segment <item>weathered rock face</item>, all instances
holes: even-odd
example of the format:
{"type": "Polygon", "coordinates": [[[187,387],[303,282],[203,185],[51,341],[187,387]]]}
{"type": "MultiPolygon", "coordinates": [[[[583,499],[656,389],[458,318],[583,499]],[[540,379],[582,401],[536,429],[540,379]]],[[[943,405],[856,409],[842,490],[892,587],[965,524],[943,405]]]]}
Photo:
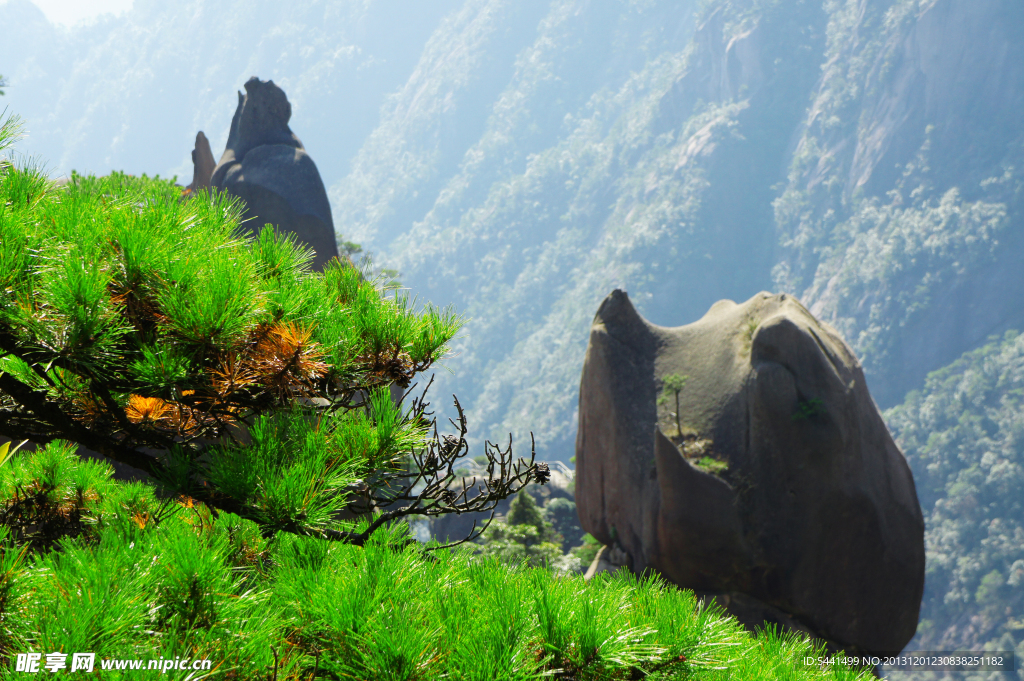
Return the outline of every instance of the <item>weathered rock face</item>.
{"type": "Polygon", "coordinates": [[[315,250],[314,268],[318,270],[338,254],[331,211],[324,186],[315,164],[288,125],[291,114],[291,107],[284,92],[271,81],[262,81],[254,77],[245,83],[246,95],[239,94],[239,102],[233,118],[225,151],[212,174],[211,186],[226,190],[243,199],[246,204],[245,218],[251,218],[250,229],[257,229],[267,223],[297,235],[298,239],[315,250]]]}
{"type": "Polygon", "coordinates": [[[777,613],[772,621],[792,620],[797,627],[851,650],[879,652],[900,651],[916,631],[924,580],[923,520],[911,472],[889,434],[868,391],[860,365],[842,339],[790,296],[762,293],[740,304],[718,301],[701,320],[679,328],[659,328],[640,317],[623,291],[615,290],[602,304],[593,323],[580,388],[576,497],[582,527],[604,543],[622,546],[634,571],[653,568],[676,584],[743,605],[744,623],[756,612],[777,613]],[[677,432],[674,399],[659,409],[657,398],[664,378],[672,373],[689,377],[679,395],[681,432],[677,432]]]}
{"type": "Polygon", "coordinates": [[[191,154],[194,167],[194,174],[193,181],[187,188],[193,192],[210,187],[212,175],[216,165],[209,142],[204,133],[200,131],[196,135],[195,147],[191,154]]]}

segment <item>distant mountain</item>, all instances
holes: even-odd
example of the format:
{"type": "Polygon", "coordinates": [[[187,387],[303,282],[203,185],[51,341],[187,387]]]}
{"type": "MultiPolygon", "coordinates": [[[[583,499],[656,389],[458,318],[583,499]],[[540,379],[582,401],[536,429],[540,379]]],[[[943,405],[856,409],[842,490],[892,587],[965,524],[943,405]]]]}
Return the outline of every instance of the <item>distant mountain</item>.
{"type": "Polygon", "coordinates": [[[576,390],[587,325],[599,301],[614,286],[627,287],[646,317],[666,326],[690,322],[723,296],[742,301],[762,288],[789,291],[844,333],[863,360],[873,393],[882,406],[895,405],[926,376],[995,333],[1024,325],[1024,279],[1020,192],[1024,144],[1024,7],[1011,0],[702,2],[536,1],[473,0],[445,20],[430,39],[412,76],[382,110],[381,120],[354,160],[350,175],[332,187],[339,228],[383,255],[415,291],[435,301],[451,301],[473,317],[447,387],[472,400],[472,413],[490,435],[534,430],[547,457],[566,459],[574,447],[576,390]]]}
{"type": "Polygon", "coordinates": [[[357,156],[350,175],[333,188],[339,226],[383,255],[416,292],[432,300],[450,300],[472,317],[451,380],[440,390],[471,399],[472,415],[492,437],[534,430],[545,457],[568,459],[574,446],[578,381],[589,324],[600,300],[615,286],[625,287],[650,320],[675,325],[697,318],[718,298],[744,299],[770,286],[775,254],[772,186],[784,178],[789,142],[804,116],[808,96],[819,74],[826,18],[819,5],[808,2],[775,3],[770,9],[745,11],[683,2],[513,2],[469,1],[434,33],[412,77],[383,110],[381,122],[357,156]]]}
{"type": "Polygon", "coordinates": [[[354,0],[277,2],[258,0],[159,2],[155,0],[135,0],[131,10],[118,17],[109,16],[87,26],[67,29],[52,26],[29,0],[0,0],[0,65],[11,85],[2,103],[25,118],[30,137],[19,146],[23,152],[39,155],[54,170],[65,174],[72,169],[102,173],[117,169],[132,173],[178,174],[186,185],[191,178],[190,152],[197,130],[205,130],[217,159],[223,150],[236,101],[235,93],[251,75],[274,80],[285,89],[293,107],[293,128],[316,161],[325,180],[336,181],[348,172],[349,162],[377,122],[378,112],[386,97],[408,78],[427,40],[442,16],[459,4],[454,0],[354,0]]]}
{"type": "Polygon", "coordinates": [[[1024,4],[1003,0],[915,1],[836,3],[829,24],[829,46],[821,75],[791,158],[788,184],[774,204],[782,252],[774,274],[778,286],[799,293],[815,313],[836,325],[857,348],[877,399],[884,407],[898,403],[909,389],[920,387],[926,373],[947,364],[994,333],[1024,326],[1024,267],[1024,232],[1021,228],[1024,177],[1024,4]]]}

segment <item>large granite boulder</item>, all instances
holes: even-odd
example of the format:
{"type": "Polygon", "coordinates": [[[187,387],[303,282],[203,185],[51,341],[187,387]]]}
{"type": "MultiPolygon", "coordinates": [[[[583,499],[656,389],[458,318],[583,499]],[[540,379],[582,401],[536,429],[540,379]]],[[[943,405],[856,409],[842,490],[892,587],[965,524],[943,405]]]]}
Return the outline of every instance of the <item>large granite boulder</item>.
{"type": "Polygon", "coordinates": [[[251,219],[248,226],[255,230],[269,223],[281,230],[294,233],[301,242],[313,248],[316,253],[313,265],[317,271],[338,254],[331,210],[323,183],[315,164],[288,125],[291,114],[291,107],[283,90],[271,81],[262,81],[254,77],[245,83],[246,95],[240,94],[225,150],[211,177],[212,186],[242,198],[246,205],[245,219],[251,219]]]}
{"type": "Polygon", "coordinates": [[[868,391],[860,365],[838,333],[816,319],[792,296],[761,293],[742,304],[720,300],[701,320],[678,328],[657,327],[640,317],[623,291],[615,290],[602,304],[593,323],[580,388],[576,497],[582,527],[605,544],[621,547],[635,573],[652,568],[674,583],[714,598],[750,626],[772,621],[814,635],[847,650],[876,653],[900,651],[916,632],[924,579],[923,521],[911,471],[888,431],[868,391]],[[659,402],[665,376],[687,376],[679,396],[679,425],[674,417],[675,399],[659,402]]]}

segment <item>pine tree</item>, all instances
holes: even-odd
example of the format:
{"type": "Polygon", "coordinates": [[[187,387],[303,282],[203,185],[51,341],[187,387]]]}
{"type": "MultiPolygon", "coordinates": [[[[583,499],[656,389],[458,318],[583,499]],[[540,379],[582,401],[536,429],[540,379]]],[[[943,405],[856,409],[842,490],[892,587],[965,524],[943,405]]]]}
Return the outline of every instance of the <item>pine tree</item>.
{"type": "Polygon", "coordinates": [[[680,417],[680,409],[679,396],[684,387],[688,377],[677,374],[673,374],[666,376],[663,380],[663,390],[658,399],[658,405],[663,404],[674,398],[675,410],[672,414],[674,418],[677,428],[677,436],[682,437],[682,429],[680,417]]]}
{"type": "MultiPolygon", "coordinates": [[[[450,309],[422,308],[348,264],[335,261],[320,273],[310,271],[312,252],[267,226],[251,238],[239,231],[240,204],[220,194],[201,193],[184,198],[172,181],[114,174],[99,179],[74,175],[66,188],[56,188],[39,169],[8,164],[0,167],[0,434],[43,444],[60,440],[75,443],[146,472],[165,494],[253,520],[269,535],[281,530],[362,545],[378,528],[408,516],[487,511],[532,480],[546,482],[546,468],[530,459],[514,461],[510,446],[485,445],[489,476],[454,489],[453,463],[468,453],[466,418],[456,399],[455,433],[439,434],[422,389],[414,398],[395,396],[412,391],[414,379],[442,359],[464,320],[450,309]],[[373,520],[362,532],[341,518],[369,514],[373,520]]],[[[0,129],[0,151],[16,138],[17,119],[8,118],[0,129]]]]}
{"type": "Polygon", "coordinates": [[[538,506],[532,496],[525,490],[521,490],[510,504],[506,519],[497,521],[487,527],[478,541],[480,545],[478,552],[484,556],[495,556],[501,561],[512,564],[525,563],[532,566],[555,566],[562,558],[562,550],[563,536],[557,532],[552,523],[545,519],[543,510],[538,506]]]}
{"type": "Polygon", "coordinates": [[[526,490],[521,490],[509,506],[508,523],[512,525],[527,525],[535,527],[541,535],[545,534],[547,527],[541,510],[537,505],[533,498],[526,490]]]}

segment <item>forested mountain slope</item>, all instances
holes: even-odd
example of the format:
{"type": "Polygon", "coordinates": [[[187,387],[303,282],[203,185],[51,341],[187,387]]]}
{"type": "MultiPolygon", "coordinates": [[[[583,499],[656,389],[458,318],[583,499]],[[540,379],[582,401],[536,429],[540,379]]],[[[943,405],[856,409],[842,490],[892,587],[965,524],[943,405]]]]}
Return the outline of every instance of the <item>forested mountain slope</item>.
{"type": "Polygon", "coordinates": [[[461,395],[473,396],[472,413],[492,433],[535,431],[546,457],[568,459],[575,434],[575,401],[587,329],[599,301],[615,286],[628,288],[649,318],[667,325],[690,321],[723,296],[742,299],[771,285],[775,237],[771,188],[784,176],[790,139],[805,115],[807,93],[814,88],[824,50],[826,15],[818,2],[792,2],[763,7],[669,2],[560,1],[526,2],[470,1],[436,31],[410,80],[383,111],[381,123],[354,161],[351,174],[333,187],[337,222],[355,239],[370,244],[417,290],[433,300],[449,298],[473,318],[449,384],[461,395]],[[481,118],[465,120],[485,100],[481,118]]]}
{"type": "Polygon", "coordinates": [[[794,292],[819,316],[837,326],[860,354],[878,403],[890,407],[935,370],[994,333],[1022,324],[1020,200],[1024,82],[1024,9],[1006,0],[705,2],[701,3],[562,0],[529,3],[474,0],[440,24],[409,80],[382,109],[381,121],[332,192],[341,230],[376,249],[414,288],[434,299],[451,300],[474,317],[450,382],[492,433],[536,431],[546,456],[568,458],[574,437],[576,388],[588,323],[599,300],[614,286],[626,287],[649,319],[668,326],[692,321],[723,296],[742,301],[762,288],[794,292]]]}
{"type": "Polygon", "coordinates": [[[1024,509],[1020,493],[1024,478],[1024,336],[1010,331],[1003,339],[995,338],[929,377],[923,390],[911,392],[905,403],[886,412],[887,420],[912,468],[926,521],[927,564],[925,593],[917,636],[908,648],[918,650],[1014,650],[1024,629],[1024,509]]]}
{"type": "Polygon", "coordinates": [[[919,387],[926,373],[946,364],[993,333],[1023,325],[1024,274],[1021,220],[1024,150],[1024,5],[998,0],[916,1],[837,3],[830,16],[828,53],[791,162],[788,186],[775,204],[782,253],[775,271],[776,286],[799,293],[815,313],[836,325],[857,348],[877,400],[885,407],[900,401],[908,389],[919,387]]]}

